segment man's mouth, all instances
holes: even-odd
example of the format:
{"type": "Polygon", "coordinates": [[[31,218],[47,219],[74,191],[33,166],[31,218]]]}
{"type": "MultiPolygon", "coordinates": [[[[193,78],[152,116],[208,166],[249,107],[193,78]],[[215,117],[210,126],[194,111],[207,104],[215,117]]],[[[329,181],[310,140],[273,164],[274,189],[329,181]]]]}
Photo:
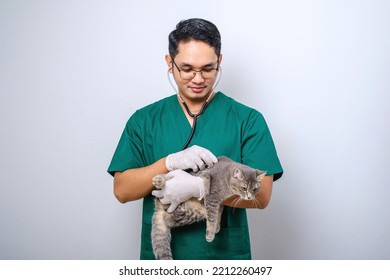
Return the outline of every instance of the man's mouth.
{"type": "Polygon", "coordinates": [[[206,87],[207,86],[197,86],[195,87],[190,87],[193,92],[197,93],[201,93],[206,87]]]}

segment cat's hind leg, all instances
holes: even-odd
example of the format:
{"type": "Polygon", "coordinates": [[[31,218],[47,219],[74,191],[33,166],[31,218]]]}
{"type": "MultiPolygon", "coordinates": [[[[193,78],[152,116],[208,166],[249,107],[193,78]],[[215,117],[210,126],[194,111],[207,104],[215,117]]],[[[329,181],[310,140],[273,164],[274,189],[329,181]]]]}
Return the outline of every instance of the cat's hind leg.
{"type": "Polygon", "coordinates": [[[156,206],[154,214],[152,218],[152,230],[151,234],[152,242],[153,252],[157,260],[172,260],[172,254],[170,245],[171,239],[171,228],[169,224],[171,223],[169,214],[165,212],[164,206],[157,198],[155,201],[156,206]]]}

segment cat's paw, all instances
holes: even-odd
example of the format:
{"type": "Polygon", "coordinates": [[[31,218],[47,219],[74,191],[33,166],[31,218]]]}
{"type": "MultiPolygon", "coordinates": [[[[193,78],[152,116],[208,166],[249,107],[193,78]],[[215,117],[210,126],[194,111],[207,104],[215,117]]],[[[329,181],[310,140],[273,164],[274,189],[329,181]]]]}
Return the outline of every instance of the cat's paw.
{"type": "Polygon", "coordinates": [[[216,234],[209,231],[207,231],[206,234],[206,239],[208,242],[212,242],[214,239],[215,235],[216,234]]]}
{"type": "Polygon", "coordinates": [[[156,188],[161,189],[165,184],[165,179],[164,175],[160,174],[161,175],[157,175],[153,177],[152,182],[152,183],[156,188]]]}
{"type": "Polygon", "coordinates": [[[159,260],[173,260],[172,256],[169,254],[167,255],[157,256],[156,259],[159,260]]]}

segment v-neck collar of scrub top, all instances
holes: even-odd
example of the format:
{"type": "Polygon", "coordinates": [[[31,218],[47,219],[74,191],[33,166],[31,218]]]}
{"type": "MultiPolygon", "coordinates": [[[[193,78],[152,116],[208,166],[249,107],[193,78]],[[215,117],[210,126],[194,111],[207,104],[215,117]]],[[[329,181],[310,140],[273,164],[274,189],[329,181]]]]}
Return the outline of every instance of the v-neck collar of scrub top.
{"type": "MultiPolygon", "coordinates": [[[[214,95],[210,102],[207,106],[205,110],[202,115],[198,118],[197,123],[197,129],[200,129],[200,127],[204,126],[204,122],[208,119],[208,116],[212,115],[213,108],[215,107],[214,104],[217,103],[221,94],[218,90],[214,95]]],[[[176,107],[179,125],[190,132],[192,128],[192,117],[191,120],[191,124],[188,119],[186,115],[185,110],[181,105],[179,100],[177,98],[177,105],[176,107]]]]}

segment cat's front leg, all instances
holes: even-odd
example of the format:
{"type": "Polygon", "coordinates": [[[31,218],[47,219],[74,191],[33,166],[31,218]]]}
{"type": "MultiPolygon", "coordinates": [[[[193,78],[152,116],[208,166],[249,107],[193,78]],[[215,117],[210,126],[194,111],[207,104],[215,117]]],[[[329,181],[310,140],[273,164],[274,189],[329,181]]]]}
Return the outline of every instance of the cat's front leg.
{"type": "Polygon", "coordinates": [[[201,193],[203,197],[208,195],[210,192],[210,183],[211,177],[209,172],[207,171],[202,171],[198,173],[198,175],[203,181],[203,188],[201,192],[201,193]]]}
{"type": "Polygon", "coordinates": [[[216,229],[215,233],[218,233],[220,231],[220,227],[221,217],[223,212],[224,206],[222,205],[220,205],[218,212],[216,227],[216,229]]]}
{"type": "Polygon", "coordinates": [[[214,240],[216,232],[216,225],[214,223],[210,222],[207,219],[206,224],[206,239],[208,242],[212,242],[214,240]]]}
{"type": "Polygon", "coordinates": [[[162,189],[164,187],[166,180],[165,176],[164,174],[160,174],[155,176],[152,178],[152,184],[158,189],[162,189]]]}
{"type": "Polygon", "coordinates": [[[206,211],[207,215],[206,220],[206,239],[208,242],[212,242],[214,240],[215,236],[215,235],[219,230],[220,229],[219,224],[220,219],[219,214],[220,208],[218,203],[213,202],[211,203],[208,201],[205,206],[206,206],[206,211]]]}

